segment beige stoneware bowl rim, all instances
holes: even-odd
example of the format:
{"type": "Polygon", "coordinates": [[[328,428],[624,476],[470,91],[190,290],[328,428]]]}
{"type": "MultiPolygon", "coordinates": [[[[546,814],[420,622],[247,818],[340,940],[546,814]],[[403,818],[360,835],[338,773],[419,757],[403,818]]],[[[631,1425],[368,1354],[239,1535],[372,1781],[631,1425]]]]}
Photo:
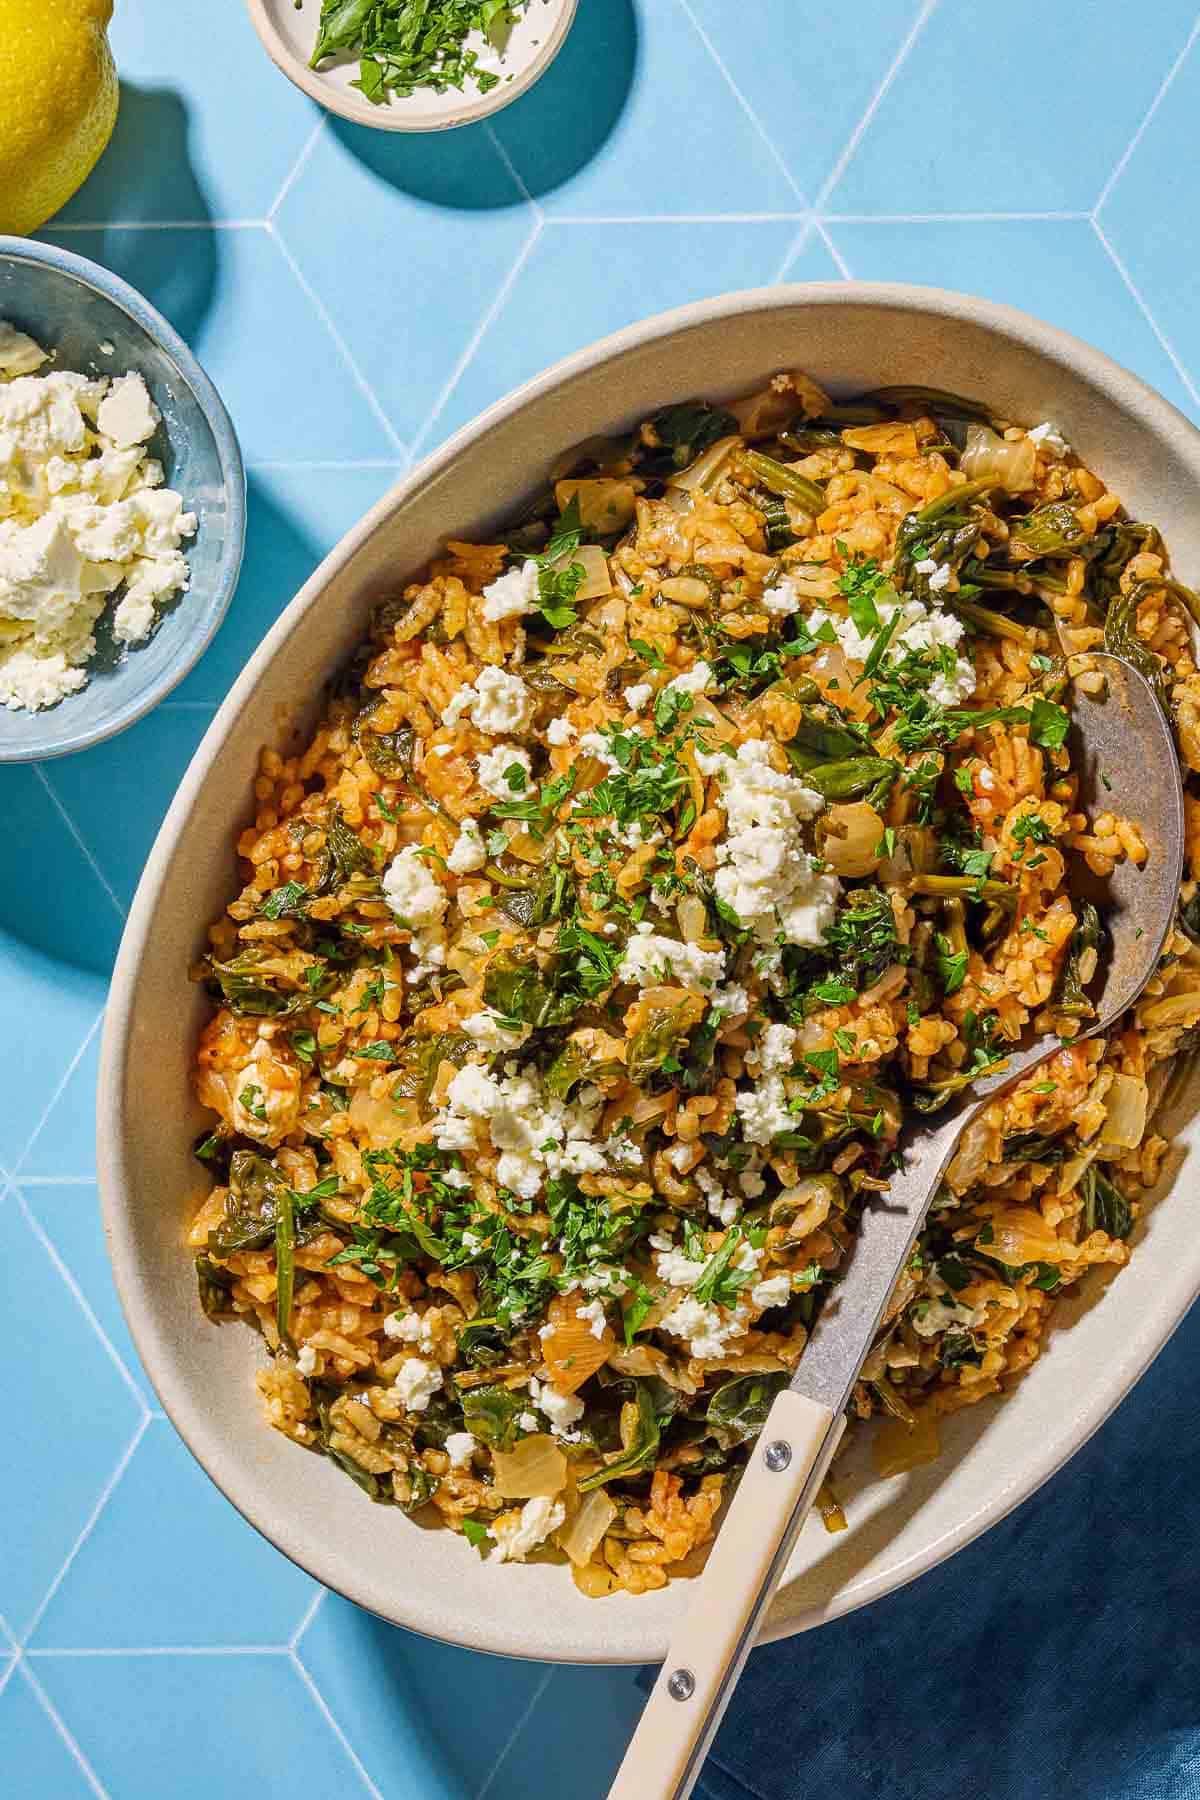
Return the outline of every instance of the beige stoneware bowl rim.
{"type": "MultiPolygon", "coordinates": [[[[143,951],[153,932],[158,900],[175,846],[228,732],[281,647],[364,543],[400,504],[452,464],[461,452],[537,397],[636,349],[712,323],[785,309],[836,306],[908,312],[973,325],[1078,374],[1192,466],[1200,486],[1200,433],[1167,401],[1101,351],[1015,308],[946,290],[904,284],[825,282],[743,290],[694,303],[642,320],[564,359],[498,401],[408,472],[331,551],[274,624],[238,678],[194,754],[156,839],[132,905],[115,966],[105,1021],[99,1072],[97,1162],[104,1226],[119,1295],[139,1355],[168,1416],[212,1480],[246,1519],[289,1558],[336,1592],[408,1629],[480,1650],[545,1659],[534,1619],[525,1630],[525,1645],[496,1644],[486,1630],[449,1637],[434,1600],[415,1583],[410,1603],[384,1611],[366,1568],[350,1579],[316,1535],[296,1528],[283,1508],[267,1517],[246,1496],[240,1456],[213,1428],[187,1379],[176,1374],[171,1341],[139,1261],[122,1122],[122,1083],[143,951]]],[[[1049,1455],[1035,1447],[1011,1479],[968,1508],[955,1525],[905,1559],[851,1581],[828,1601],[797,1616],[769,1622],[763,1640],[785,1637],[849,1613],[904,1585],[973,1541],[1048,1481],[1100,1427],[1160,1351],[1200,1291],[1200,1257],[1171,1305],[1146,1318],[1119,1344],[1073,1412],[1070,1429],[1049,1455]]],[[[604,1647],[604,1602],[593,1602],[597,1613],[596,1641],[574,1653],[555,1650],[554,1661],[622,1663],[660,1659],[666,1652],[666,1633],[647,1633],[644,1645],[617,1655],[604,1647]]]]}
{"type": "Polygon", "coordinates": [[[294,85],[327,110],[355,124],[371,129],[407,133],[434,133],[472,124],[498,113],[528,91],[541,79],[560,51],[573,22],[578,0],[560,0],[558,14],[536,56],[513,79],[504,81],[487,93],[464,94],[450,88],[441,107],[422,114],[405,112],[403,102],[375,104],[341,88],[295,53],[277,28],[267,0],[245,0],[252,24],[271,61],[294,85]]]}

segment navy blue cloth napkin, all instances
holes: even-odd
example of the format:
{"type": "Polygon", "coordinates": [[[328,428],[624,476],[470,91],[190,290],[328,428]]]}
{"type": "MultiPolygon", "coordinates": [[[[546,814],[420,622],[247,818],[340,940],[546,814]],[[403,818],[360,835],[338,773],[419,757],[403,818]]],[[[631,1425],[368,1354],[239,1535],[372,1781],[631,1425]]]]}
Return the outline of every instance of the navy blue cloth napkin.
{"type": "Polygon", "coordinates": [[[1061,1473],[1006,1521],[938,1569],[871,1608],[752,1655],[696,1792],[706,1800],[1076,1800],[1200,1800],[1200,1310],[1196,1307],[1128,1400],[1061,1473]]]}

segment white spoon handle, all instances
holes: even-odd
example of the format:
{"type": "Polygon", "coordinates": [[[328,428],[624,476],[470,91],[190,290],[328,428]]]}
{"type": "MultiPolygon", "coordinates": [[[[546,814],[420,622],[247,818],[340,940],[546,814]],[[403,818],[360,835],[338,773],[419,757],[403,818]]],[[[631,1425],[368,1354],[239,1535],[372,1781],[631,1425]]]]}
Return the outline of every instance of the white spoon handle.
{"type": "Polygon", "coordinates": [[[777,1394],[688,1609],[671,1640],[669,1652],[609,1795],[609,1800],[686,1800],[749,1650],[790,1548],[803,1523],[811,1498],[830,1461],[845,1422],[826,1407],[788,1388],[777,1394]]]}

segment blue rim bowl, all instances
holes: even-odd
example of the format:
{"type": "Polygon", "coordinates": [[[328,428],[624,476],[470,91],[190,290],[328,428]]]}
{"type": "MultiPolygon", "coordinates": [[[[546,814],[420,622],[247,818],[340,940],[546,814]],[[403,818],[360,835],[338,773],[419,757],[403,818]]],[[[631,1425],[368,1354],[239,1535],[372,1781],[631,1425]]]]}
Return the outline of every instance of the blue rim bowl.
{"type": "Polygon", "coordinates": [[[215,388],[179,335],[140,294],[105,268],[55,245],[0,235],[0,317],[27,332],[56,357],[56,366],[90,375],[141,372],[164,420],[150,447],[163,463],[167,480],[198,518],[197,534],[184,545],[191,573],[190,587],[167,606],[150,638],[125,651],[111,641],[102,616],[87,685],[55,706],[37,713],[0,709],[0,764],[68,755],[116,735],[147,713],[187,675],[213,638],[229,606],[237,582],[244,545],[246,503],[244,466],[233,425],[215,388]]]}

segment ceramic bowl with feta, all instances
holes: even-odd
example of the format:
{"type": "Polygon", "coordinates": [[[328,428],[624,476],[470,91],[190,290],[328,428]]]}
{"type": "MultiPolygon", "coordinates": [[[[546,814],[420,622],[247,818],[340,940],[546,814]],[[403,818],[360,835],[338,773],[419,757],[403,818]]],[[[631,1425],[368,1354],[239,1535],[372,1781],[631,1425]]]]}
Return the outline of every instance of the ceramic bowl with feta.
{"type": "MultiPolygon", "coordinates": [[[[735,1480],[759,1399],[803,1351],[804,1308],[830,1304],[896,1127],[1001,1047],[1023,1008],[1086,1004],[1091,948],[1068,922],[1054,859],[1138,855],[1136,821],[1077,819],[1061,750],[1062,679],[1086,681],[1089,632],[1157,657],[1191,767],[1184,591],[1167,585],[1200,569],[1200,437],[1172,408],[1093,349],[1010,309],[928,290],[831,284],[727,296],[633,327],[549,372],[460,432],[378,504],[312,578],[241,677],[182,783],[132,908],[105,1019],[98,1160],[116,1278],[143,1362],[186,1442],[244,1515],[320,1580],[400,1624],[485,1650],[551,1659],[626,1662],[660,1658],[684,1608],[714,1486],[735,1480]],[[182,1244],[190,1232],[211,1312],[256,1324],[254,1334],[204,1320],[182,1244]],[[802,368],[832,401],[818,418],[801,398],[802,368]],[[894,699],[888,736],[869,694],[894,699]],[[784,942],[763,942],[771,906],[784,942]]],[[[895,1301],[821,1516],[806,1525],[775,1598],[768,1635],[808,1628],[888,1592],[965,1544],[1051,1475],[1128,1391],[1197,1293],[1190,1195],[1169,1177],[1197,1137],[1184,1084],[1161,1095],[1179,1024],[1195,1013],[1191,952],[1174,943],[1157,1008],[1095,1061],[1068,1043],[1055,1085],[974,1142],[895,1301]],[[1113,1282],[1074,1278],[1096,1252],[1113,1282]]]]}
{"type": "Polygon", "coordinates": [[[0,760],[19,760],[73,751],[125,727],[183,678],[214,632],[232,595],[241,553],[245,484],[232,428],[217,396],[181,341],[139,296],[105,271],[54,247],[7,240],[0,244],[0,760]]]}

